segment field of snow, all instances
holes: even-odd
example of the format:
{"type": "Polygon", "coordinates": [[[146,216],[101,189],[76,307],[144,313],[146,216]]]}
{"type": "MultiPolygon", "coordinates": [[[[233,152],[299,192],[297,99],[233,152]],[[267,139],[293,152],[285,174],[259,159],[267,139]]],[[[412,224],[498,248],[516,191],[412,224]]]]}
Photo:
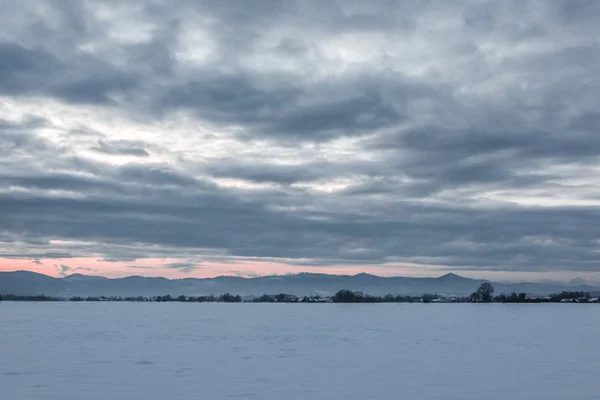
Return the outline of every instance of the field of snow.
{"type": "Polygon", "coordinates": [[[560,399],[597,400],[600,395],[598,333],[600,329],[600,306],[549,304],[519,305],[419,304],[376,304],[354,305],[316,304],[62,303],[0,302],[0,398],[13,400],[212,399],[338,399],[343,400],[364,399],[489,399],[560,399]]]}

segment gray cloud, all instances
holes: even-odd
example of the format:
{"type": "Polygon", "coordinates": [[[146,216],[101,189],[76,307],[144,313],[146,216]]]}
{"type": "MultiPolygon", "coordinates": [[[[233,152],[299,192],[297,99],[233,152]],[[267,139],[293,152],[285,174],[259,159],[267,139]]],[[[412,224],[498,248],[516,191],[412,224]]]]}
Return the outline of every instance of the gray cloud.
{"type": "Polygon", "coordinates": [[[175,269],[183,273],[189,273],[193,272],[198,269],[199,269],[199,265],[195,263],[183,262],[181,263],[170,263],[165,265],[166,268],[175,269]]]}
{"type": "MultiPolygon", "coordinates": [[[[458,268],[503,271],[597,271],[600,231],[594,223],[600,214],[598,83],[600,64],[597,38],[599,21],[596,2],[556,2],[541,6],[535,2],[376,2],[372,3],[322,2],[135,2],[138,7],[117,9],[113,2],[52,2],[50,12],[33,15],[26,10],[40,3],[8,1],[0,7],[0,133],[0,250],[5,258],[92,257],[109,261],[128,261],[156,257],[225,261],[251,259],[278,260],[294,265],[372,265],[408,262],[458,268]],[[65,241],[59,249],[51,240],[65,241]],[[137,157],[133,163],[120,156],[137,157]]],[[[167,266],[189,274],[199,265],[186,262],[167,266]]]]}
{"type": "MultiPolygon", "coordinates": [[[[19,259],[23,258],[27,259],[32,258],[48,258],[52,259],[54,258],[58,259],[71,258],[75,257],[71,253],[63,252],[48,252],[26,251],[22,251],[20,252],[3,252],[2,257],[6,258],[10,258],[19,259]]],[[[34,236],[34,238],[28,238],[27,243],[35,246],[37,240],[34,236]]],[[[13,244],[13,242],[2,242],[3,244],[8,246],[13,244]]],[[[42,246],[47,247],[47,244],[42,246]]]]}
{"type": "Polygon", "coordinates": [[[572,285],[582,285],[590,283],[585,279],[580,277],[579,277],[578,277],[571,279],[568,283],[572,285]]]}
{"type": "Polygon", "coordinates": [[[76,55],[75,63],[77,68],[58,59],[44,50],[24,47],[14,42],[0,42],[0,59],[7,60],[0,63],[0,71],[2,75],[0,82],[0,93],[13,96],[42,95],[59,98],[74,103],[111,103],[109,95],[114,92],[121,92],[136,85],[134,78],[127,73],[117,70],[113,66],[91,57],[76,55]]]}
{"type": "Polygon", "coordinates": [[[64,277],[69,275],[74,274],[79,271],[90,272],[95,272],[98,270],[85,267],[76,267],[74,268],[64,264],[57,265],[55,264],[54,266],[57,272],[60,277],[64,277]]]}
{"type": "Polygon", "coordinates": [[[256,182],[270,182],[284,184],[291,184],[297,182],[308,181],[312,181],[327,175],[331,169],[339,168],[339,166],[327,163],[291,165],[277,165],[266,163],[260,161],[248,162],[242,162],[232,159],[221,159],[207,165],[206,170],[211,176],[218,177],[241,179],[256,182]]]}
{"type": "Polygon", "coordinates": [[[143,157],[147,157],[149,156],[148,152],[144,149],[142,144],[138,142],[122,141],[115,141],[107,142],[100,140],[96,146],[92,147],[92,150],[102,153],[106,154],[115,155],[127,155],[143,157]]]}

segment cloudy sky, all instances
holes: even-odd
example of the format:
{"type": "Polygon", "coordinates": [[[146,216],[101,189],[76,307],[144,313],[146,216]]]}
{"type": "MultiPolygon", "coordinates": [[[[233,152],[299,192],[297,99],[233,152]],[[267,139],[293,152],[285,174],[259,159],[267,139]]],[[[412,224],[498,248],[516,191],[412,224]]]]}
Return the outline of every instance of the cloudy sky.
{"type": "Polygon", "coordinates": [[[61,277],[75,272],[110,276],[139,275],[179,277],[231,274],[249,276],[307,271],[351,274],[364,271],[382,275],[438,276],[451,270],[468,276],[501,279],[548,279],[600,281],[600,1],[298,1],[55,1],[3,0],[0,5],[0,270],[28,269],[61,277]]]}

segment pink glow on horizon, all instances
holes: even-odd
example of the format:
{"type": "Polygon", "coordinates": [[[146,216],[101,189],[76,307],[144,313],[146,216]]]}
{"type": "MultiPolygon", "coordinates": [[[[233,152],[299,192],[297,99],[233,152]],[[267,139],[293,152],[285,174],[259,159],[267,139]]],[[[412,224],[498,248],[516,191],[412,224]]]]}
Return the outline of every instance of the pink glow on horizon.
{"type": "Polygon", "coordinates": [[[274,275],[295,274],[303,272],[343,275],[353,275],[361,273],[367,273],[380,276],[438,277],[449,272],[453,272],[466,277],[499,281],[529,281],[538,282],[545,281],[566,282],[576,277],[584,278],[591,283],[600,284],[600,273],[548,272],[527,272],[479,271],[471,269],[450,269],[440,266],[407,264],[369,266],[305,266],[263,261],[207,262],[199,262],[197,268],[190,271],[183,271],[168,266],[169,264],[186,263],[185,259],[151,258],[132,261],[111,262],[95,258],[70,258],[66,259],[41,259],[36,261],[24,259],[0,259],[0,271],[9,271],[26,270],[56,277],[78,273],[86,275],[97,275],[114,278],[136,275],[151,277],[164,277],[172,279],[194,278],[206,278],[225,275],[232,275],[246,277],[274,275]],[[61,268],[62,264],[67,268],[61,268]]]}
{"type": "Polygon", "coordinates": [[[233,275],[250,277],[256,276],[292,274],[304,272],[346,275],[352,275],[365,272],[382,276],[402,275],[406,276],[437,276],[444,274],[439,271],[429,275],[423,269],[416,275],[410,269],[378,267],[346,266],[341,267],[313,266],[309,267],[292,265],[282,263],[253,261],[241,261],[232,263],[206,262],[198,263],[198,267],[192,271],[186,272],[168,266],[169,264],[186,263],[184,259],[143,259],[132,262],[121,261],[111,262],[93,258],[69,258],[67,259],[41,259],[36,261],[20,259],[0,259],[0,271],[7,271],[26,270],[56,277],[78,273],[86,275],[99,275],[114,278],[134,275],[149,276],[160,276],[168,278],[179,278],[193,277],[204,278],[225,275],[233,275]],[[67,266],[61,275],[61,265],[67,266]]]}

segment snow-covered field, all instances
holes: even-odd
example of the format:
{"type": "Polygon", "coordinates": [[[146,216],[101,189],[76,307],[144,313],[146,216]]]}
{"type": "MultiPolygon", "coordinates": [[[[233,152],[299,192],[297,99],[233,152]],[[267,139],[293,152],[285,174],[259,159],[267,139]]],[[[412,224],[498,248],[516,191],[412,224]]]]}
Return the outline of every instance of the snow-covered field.
{"type": "Polygon", "coordinates": [[[597,400],[600,395],[600,350],[598,343],[600,328],[600,305],[549,305],[390,304],[342,305],[326,304],[45,303],[1,302],[0,307],[0,397],[7,400],[220,399],[325,399],[330,400],[425,399],[560,399],[597,400]]]}

